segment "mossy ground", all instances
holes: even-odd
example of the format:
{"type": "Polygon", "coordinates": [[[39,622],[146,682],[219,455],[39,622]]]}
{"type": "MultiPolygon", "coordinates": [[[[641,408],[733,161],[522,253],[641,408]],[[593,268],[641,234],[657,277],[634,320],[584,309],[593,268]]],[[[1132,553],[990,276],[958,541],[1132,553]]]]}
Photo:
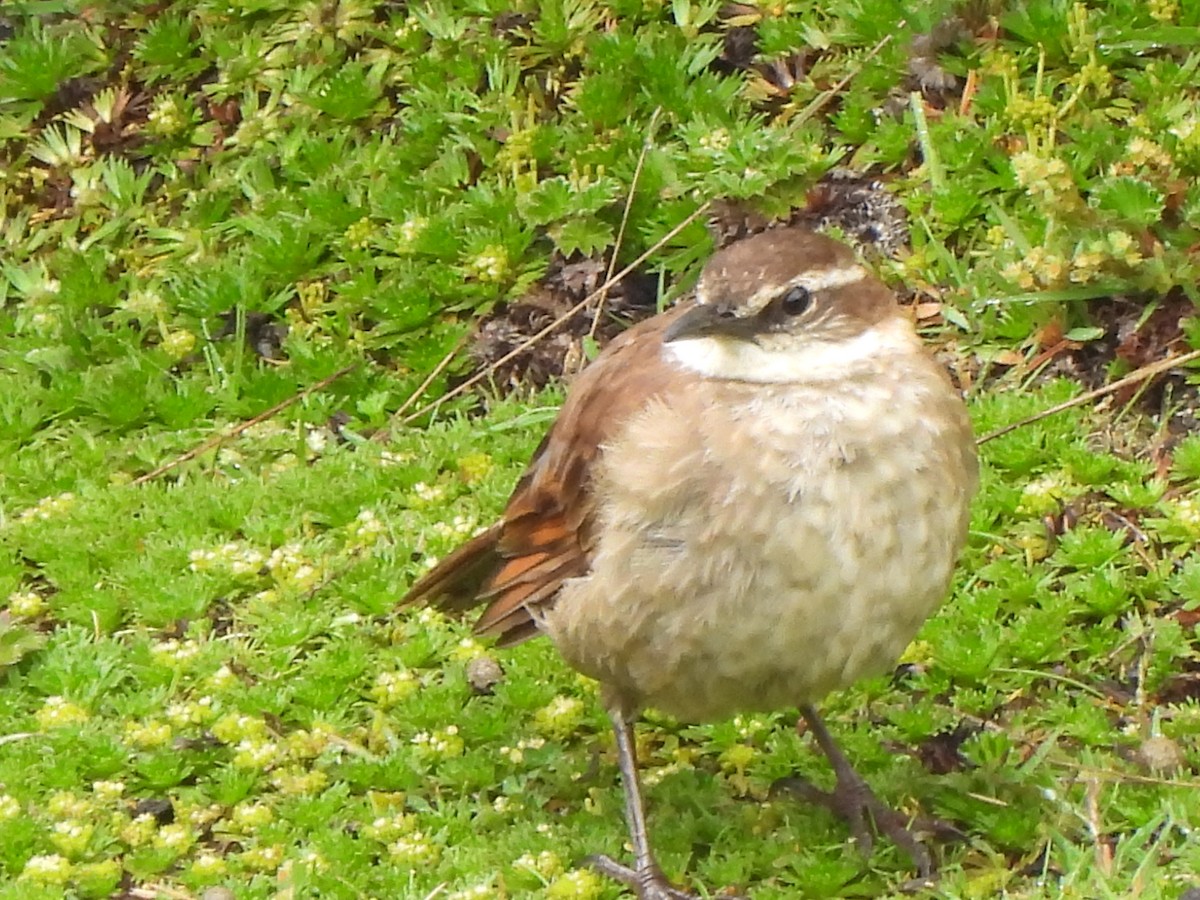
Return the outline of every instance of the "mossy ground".
{"type": "MultiPolygon", "coordinates": [[[[495,654],[459,623],[393,605],[422,567],[495,515],[557,405],[557,392],[451,403],[413,427],[388,421],[479,315],[528,292],[555,255],[610,250],[631,195],[622,262],[649,248],[707,199],[742,200],[771,215],[804,205],[814,183],[834,165],[883,175],[909,212],[911,251],[875,265],[916,306],[930,338],[965,380],[980,435],[1081,392],[1080,379],[1115,374],[1200,338],[1194,315],[1200,212],[1200,6],[1193,2],[788,3],[751,5],[558,2],[543,4],[104,0],[7,3],[0,12],[0,592],[0,897],[196,897],[214,885],[251,897],[618,897],[575,864],[590,852],[621,853],[625,838],[610,737],[592,685],[567,670],[544,641],[495,654]],[[142,484],[138,478],[352,363],[355,369],[249,430],[142,484]],[[506,671],[491,696],[473,696],[465,669],[486,653],[506,671]]],[[[1180,377],[1131,406],[1110,401],[1051,417],[983,445],[983,484],[953,599],[927,626],[893,678],[867,681],[827,701],[827,718],[851,757],[886,799],[956,822],[964,838],[941,847],[941,897],[1175,897],[1200,880],[1200,613],[1200,437],[1179,435],[1194,396],[1180,377]]],[[[908,878],[907,861],[886,843],[864,860],[831,815],[766,795],[775,779],[798,772],[828,784],[824,763],[783,713],[694,728],[652,716],[641,731],[654,835],[667,870],[713,891],[734,884],[755,898],[889,896],[908,878]]],[[[686,287],[712,242],[699,221],[650,257],[667,299],[686,287]]],[[[460,361],[429,387],[432,398],[466,372],[460,361]]]]}

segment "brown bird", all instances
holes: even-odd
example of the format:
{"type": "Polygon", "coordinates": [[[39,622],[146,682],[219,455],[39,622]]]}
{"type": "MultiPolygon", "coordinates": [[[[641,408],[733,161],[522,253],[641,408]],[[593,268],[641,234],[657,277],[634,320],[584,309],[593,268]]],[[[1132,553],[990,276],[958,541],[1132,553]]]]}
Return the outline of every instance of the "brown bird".
{"type": "Polygon", "coordinates": [[[877,799],[837,746],[812,705],[830,691],[891,667],[924,622],[944,599],[966,531],[978,470],[971,428],[962,401],[885,286],[858,263],[850,249],[826,236],[780,227],[716,252],[699,277],[695,302],[661,314],[624,332],[574,381],[561,411],[520,479],[499,522],[449,555],[413,586],[405,602],[426,601],[456,613],[486,603],[476,629],[508,645],[546,633],[570,665],[599,681],[615,733],[635,863],[629,868],[604,855],[591,859],[596,869],[625,883],[644,900],[679,900],[695,896],[668,883],[651,851],[640,792],[632,722],[646,705],[690,721],[721,719],[742,712],[798,707],[836,773],[836,789],[826,798],[869,847],[868,819],[910,854],[923,877],[932,871],[929,854],[898,815],[877,799]]]}

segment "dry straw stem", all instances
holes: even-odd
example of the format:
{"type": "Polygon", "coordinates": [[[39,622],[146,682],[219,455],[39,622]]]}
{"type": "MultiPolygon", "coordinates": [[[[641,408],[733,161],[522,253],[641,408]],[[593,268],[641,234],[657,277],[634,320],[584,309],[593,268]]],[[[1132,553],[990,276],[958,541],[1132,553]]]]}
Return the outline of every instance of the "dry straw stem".
{"type": "Polygon", "coordinates": [[[817,112],[834,97],[840,94],[843,89],[861,72],[866,63],[879,54],[907,24],[907,20],[901,19],[894,27],[894,31],[885,36],[871,48],[857,64],[851,67],[843,78],[818,96],[806,107],[799,114],[796,119],[797,124],[804,122],[817,112]]]}
{"type": "Polygon", "coordinates": [[[993,431],[977,439],[978,446],[994,439],[1063,411],[1090,403],[1100,398],[1169,370],[1195,361],[1200,360],[1200,350],[1194,350],[1187,353],[1166,358],[1142,367],[1117,381],[1085,393],[993,431]]]}
{"type": "MultiPolygon", "coordinates": [[[[622,246],[632,206],[647,154],[653,143],[654,135],[661,108],[657,107],[653,112],[647,125],[646,134],[630,184],[606,274],[606,283],[612,283],[618,255],[622,246]]],[[[607,298],[607,290],[602,290],[597,300],[597,305],[589,331],[589,338],[594,340],[607,298]]]]}
{"type": "Polygon", "coordinates": [[[313,393],[323,389],[357,368],[359,364],[355,363],[332,374],[251,418],[217,435],[170,461],[134,479],[131,483],[135,486],[148,482],[211,449],[237,436],[249,428],[270,418],[313,393]]]}
{"type": "MultiPolygon", "coordinates": [[[[393,421],[403,415],[420,397],[438,376],[450,363],[466,343],[470,332],[468,331],[462,334],[451,349],[444,356],[412,393],[390,417],[393,421]]],[[[380,441],[385,440],[389,432],[385,427],[372,435],[372,440],[380,441]]]]}

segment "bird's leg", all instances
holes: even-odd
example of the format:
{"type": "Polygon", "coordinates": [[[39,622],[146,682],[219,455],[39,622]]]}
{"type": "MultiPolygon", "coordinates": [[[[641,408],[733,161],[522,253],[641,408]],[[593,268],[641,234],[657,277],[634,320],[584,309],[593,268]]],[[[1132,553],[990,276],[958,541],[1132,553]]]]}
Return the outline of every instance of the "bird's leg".
{"type": "Polygon", "coordinates": [[[808,801],[820,803],[847,822],[854,837],[865,854],[870,853],[874,843],[872,829],[888,837],[911,858],[921,879],[929,879],[935,870],[929,852],[910,828],[906,818],[879,800],[867,783],[855,770],[836,742],[813,706],[804,704],[799,710],[815,739],[829,761],[836,777],[836,786],[832,792],[821,791],[799,778],[780,780],[775,787],[795,794],[808,801]]]}
{"type": "Polygon", "coordinates": [[[634,869],[621,864],[606,855],[597,855],[590,858],[588,863],[598,872],[624,884],[636,892],[639,900],[697,900],[697,895],[671,885],[657,864],[649,843],[637,764],[633,724],[617,704],[612,703],[608,711],[615,732],[619,766],[624,790],[626,818],[635,857],[634,869]]]}

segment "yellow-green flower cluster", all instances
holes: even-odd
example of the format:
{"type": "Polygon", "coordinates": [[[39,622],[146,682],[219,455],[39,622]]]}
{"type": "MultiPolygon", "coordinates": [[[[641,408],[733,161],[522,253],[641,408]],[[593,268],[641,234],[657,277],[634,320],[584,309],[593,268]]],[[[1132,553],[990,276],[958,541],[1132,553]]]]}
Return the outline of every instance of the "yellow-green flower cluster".
{"type": "Polygon", "coordinates": [[[1083,203],[1069,167],[1063,159],[1026,151],[1013,155],[1012,164],[1017,183],[1024,188],[1028,194],[1058,212],[1079,206],[1083,203]]]}
{"type": "Polygon", "coordinates": [[[510,265],[507,251],[502,245],[490,245],[467,262],[467,268],[473,275],[481,281],[493,283],[503,281],[509,273],[510,265]]]}
{"type": "Polygon", "coordinates": [[[7,821],[17,817],[21,815],[23,811],[20,802],[15,798],[8,794],[0,794],[0,822],[7,821]]]}
{"type": "Polygon", "coordinates": [[[213,549],[196,549],[189,553],[189,568],[194,572],[216,571],[228,573],[240,578],[255,577],[260,573],[266,561],[266,556],[260,551],[242,542],[233,541],[213,549]]]}
{"type": "Polygon", "coordinates": [[[1009,281],[1028,291],[1037,288],[1049,288],[1062,286],[1066,281],[1071,269],[1070,263],[1061,256],[1038,246],[1006,265],[1001,271],[1001,275],[1009,281]]]}
{"type": "Polygon", "coordinates": [[[436,863],[440,856],[442,847],[418,830],[409,835],[399,838],[387,846],[388,853],[394,862],[407,866],[428,865],[436,863]]]}
{"type": "Polygon", "coordinates": [[[190,125],[190,119],[185,104],[187,103],[182,96],[172,93],[165,93],[158,96],[149,113],[147,129],[150,133],[165,137],[171,137],[184,131],[190,125]]]}
{"type": "Polygon", "coordinates": [[[58,819],[65,819],[69,818],[86,819],[90,817],[94,810],[93,799],[67,791],[56,791],[46,802],[46,811],[52,817],[58,819]]]}
{"type": "Polygon", "coordinates": [[[588,869],[573,869],[559,875],[548,887],[546,893],[548,900],[596,900],[604,894],[605,884],[598,874],[588,869]]]}
{"type": "Polygon", "coordinates": [[[269,845],[252,847],[242,852],[239,857],[241,864],[252,871],[269,872],[278,869],[284,860],[284,847],[280,844],[269,845]]]}
{"type": "Polygon", "coordinates": [[[562,695],[558,695],[548,704],[534,714],[534,726],[539,733],[558,741],[565,740],[577,732],[583,720],[586,710],[585,704],[578,698],[562,695]]]}
{"type": "Polygon", "coordinates": [[[489,881],[459,890],[449,894],[447,900],[488,900],[496,895],[496,888],[493,882],[489,881]]]}
{"type": "Polygon", "coordinates": [[[1178,0],[1148,0],[1147,5],[1148,11],[1152,18],[1161,23],[1170,23],[1175,22],[1179,14],[1179,5],[1178,0]]]}
{"type": "Polygon", "coordinates": [[[446,630],[449,626],[449,622],[445,614],[432,607],[424,607],[417,613],[416,622],[423,630],[446,630]]]}
{"type": "Polygon", "coordinates": [[[344,237],[347,244],[354,249],[366,249],[376,229],[369,217],[364,216],[347,227],[344,233],[344,237]]]}
{"type": "Polygon", "coordinates": [[[263,802],[243,801],[234,807],[228,819],[228,824],[233,831],[244,834],[249,834],[266,826],[273,822],[275,818],[274,811],[271,806],[263,802]]]}
{"type": "Polygon", "coordinates": [[[470,637],[465,637],[459,640],[451,652],[451,658],[459,662],[467,661],[478,658],[486,653],[486,647],[474,638],[470,637]]]}
{"type": "Polygon", "coordinates": [[[1055,512],[1065,499],[1078,493],[1080,489],[1063,473],[1054,473],[1031,480],[1024,485],[1018,507],[1018,512],[1039,516],[1055,512]]]}
{"type": "Polygon", "coordinates": [[[177,856],[182,855],[196,843],[197,836],[187,824],[176,822],[160,826],[153,837],[152,843],[156,849],[165,850],[177,856]]]}
{"type": "Polygon", "coordinates": [[[348,534],[347,545],[352,549],[372,547],[384,538],[387,532],[386,526],[378,517],[374,510],[364,508],[348,527],[348,534]]]}
{"type": "Polygon", "coordinates": [[[411,742],[416,748],[419,754],[428,759],[448,759],[462,756],[465,748],[464,742],[458,733],[457,725],[450,725],[442,729],[435,730],[431,732],[421,732],[411,737],[411,742]]]}
{"type": "Polygon", "coordinates": [[[557,854],[551,851],[542,851],[536,855],[530,853],[526,853],[513,862],[514,868],[523,869],[533,872],[546,882],[565,872],[565,865],[557,854]]]}
{"type": "Polygon", "coordinates": [[[1168,508],[1170,517],[1189,532],[1200,537],[1200,498],[1193,496],[1187,496],[1174,501],[1168,508]]]}
{"type": "Polygon", "coordinates": [[[62,855],[68,858],[78,858],[87,850],[94,830],[94,825],[75,819],[65,819],[54,823],[49,836],[49,840],[62,855]]]}
{"type": "Polygon", "coordinates": [[[284,740],[284,744],[288,758],[295,760],[313,759],[325,751],[338,737],[334,729],[322,723],[315,723],[311,730],[300,729],[290,733],[284,740]]]}
{"type": "Polygon", "coordinates": [[[166,709],[165,716],[170,724],[177,729],[182,729],[194,725],[204,725],[212,721],[219,714],[219,703],[212,696],[202,696],[194,700],[171,703],[166,709]]]}
{"type": "Polygon", "coordinates": [[[266,727],[266,722],[258,716],[241,713],[228,713],[220,718],[212,728],[212,734],[224,744],[235,744],[242,740],[250,738],[270,738],[270,733],[266,727]]]}
{"type": "Polygon", "coordinates": [[[39,727],[45,730],[82,724],[88,721],[90,717],[88,712],[82,707],[61,696],[56,695],[46,698],[42,706],[34,715],[39,727]]]}
{"type": "Polygon", "coordinates": [[[397,239],[396,250],[402,252],[411,250],[414,243],[427,226],[428,222],[425,217],[412,217],[399,224],[397,230],[397,239]]]}
{"type": "Polygon", "coordinates": [[[316,564],[303,554],[303,549],[299,544],[291,543],[278,548],[272,552],[266,563],[267,568],[279,588],[303,591],[310,590],[318,584],[323,574],[316,564]]]}
{"type": "Polygon", "coordinates": [[[233,765],[238,768],[247,769],[267,770],[272,768],[283,760],[284,756],[282,748],[275,741],[265,738],[245,738],[236,745],[232,761],[233,765]]]}
{"type": "Polygon", "coordinates": [[[33,521],[45,521],[57,517],[70,509],[76,502],[75,493],[67,491],[57,495],[43,498],[34,506],[24,510],[17,516],[17,520],[22,523],[27,523],[33,521]]]}
{"type": "Polygon", "coordinates": [[[185,821],[196,831],[202,833],[225,815],[225,808],[218,803],[200,804],[194,804],[179,800],[174,802],[176,821],[185,821]]]}
{"type": "Polygon", "coordinates": [[[694,760],[696,752],[693,748],[675,747],[671,753],[672,759],[664,764],[646,768],[643,773],[643,783],[648,786],[653,786],[658,784],[667,777],[680,771],[694,769],[694,760]]]}
{"type": "Polygon", "coordinates": [[[72,863],[64,857],[57,854],[33,855],[27,862],[19,878],[42,885],[65,885],[72,876],[72,863]]]}
{"type": "Polygon", "coordinates": [[[541,749],[545,744],[545,738],[520,739],[515,747],[507,746],[502,746],[499,751],[500,755],[504,756],[511,762],[515,764],[521,764],[524,760],[524,752],[529,749],[541,749]]]}
{"type": "Polygon", "coordinates": [[[291,766],[285,769],[279,770],[272,774],[271,783],[280,793],[293,796],[312,796],[318,794],[328,785],[329,777],[325,772],[318,769],[311,769],[307,770],[296,766],[291,766]]]}
{"type": "Polygon", "coordinates": [[[1044,127],[1053,121],[1057,113],[1057,106],[1051,98],[1042,94],[1028,95],[1014,89],[1009,95],[1004,112],[1005,118],[1016,128],[1031,128],[1044,127]]]}
{"type": "Polygon", "coordinates": [[[369,692],[372,699],[383,709],[389,709],[396,706],[415,694],[421,685],[412,672],[405,670],[381,672],[376,678],[374,684],[369,692]]]}
{"type": "Polygon", "coordinates": [[[1171,126],[1168,132],[1177,139],[1178,143],[1176,153],[1194,162],[1200,155],[1200,115],[1193,113],[1186,116],[1171,126]]]}
{"type": "Polygon", "coordinates": [[[238,687],[242,683],[236,673],[226,664],[222,664],[219,668],[205,679],[204,684],[205,689],[218,693],[238,687]]]}
{"type": "Polygon", "coordinates": [[[482,480],[493,469],[493,461],[491,456],[484,452],[480,451],[467,454],[457,460],[458,477],[466,484],[475,484],[482,480]]]}
{"type": "Polygon", "coordinates": [[[122,798],[127,786],[121,781],[113,781],[99,780],[92,783],[93,798],[99,803],[110,804],[115,803],[122,798]]]}
{"type": "Polygon", "coordinates": [[[46,604],[44,599],[33,590],[19,590],[11,593],[7,599],[6,610],[16,619],[34,619],[41,615],[46,609],[46,604]]]}
{"type": "Polygon", "coordinates": [[[758,755],[758,751],[751,745],[739,743],[731,746],[722,751],[718,758],[718,762],[722,770],[729,773],[743,774],[745,770],[754,760],[758,755]]]}
{"type": "Polygon", "coordinates": [[[227,864],[224,858],[210,852],[202,852],[192,862],[188,870],[191,876],[202,883],[214,881],[224,876],[227,872],[227,864]]]}
{"type": "Polygon", "coordinates": [[[183,640],[170,639],[154,643],[150,649],[151,656],[154,662],[167,668],[182,670],[186,668],[200,656],[202,649],[200,644],[192,639],[183,640]]]}
{"type": "Polygon", "coordinates": [[[432,531],[439,537],[445,540],[459,540],[473,535],[476,528],[476,520],[472,517],[457,515],[448,523],[441,519],[432,525],[432,531]]]}
{"type": "Polygon", "coordinates": [[[384,449],[380,449],[378,457],[381,466],[386,467],[407,465],[413,462],[416,457],[414,454],[407,452],[397,452],[384,449]]]}
{"type": "Polygon", "coordinates": [[[1110,166],[1110,174],[1115,176],[1131,174],[1138,169],[1149,169],[1164,173],[1170,172],[1174,166],[1175,162],[1169,153],[1158,143],[1142,136],[1134,136],[1130,141],[1126,151],[1126,158],[1110,166]]]}
{"type": "Polygon", "coordinates": [[[402,836],[411,834],[416,831],[416,820],[413,815],[398,813],[390,816],[380,816],[364,827],[364,834],[369,837],[385,844],[402,836]]]}
{"type": "Polygon", "coordinates": [[[445,488],[439,485],[429,485],[424,482],[417,482],[412,489],[412,497],[410,500],[411,505],[419,507],[436,504],[443,500],[445,496],[445,488]],[[417,503],[412,503],[412,499],[416,499],[417,503]]]}
{"type": "Polygon", "coordinates": [[[515,799],[505,794],[502,794],[493,799],[492,806],[494,811],[501,815],[518,815],[525,809],[524,805],[519,799],[515,799]]]}
{"type": "Polygon", "coordinates": [[[130,722],[125,725],[125,740],[134,746],[143,749],[152,749],[164,746],[173,739],[173,730],[168,723],[152,720],[145,722],[130,722]]]}
{"type": "Polygon", "coordinates": [[[178,328],[165,332],[160,343],[160,347],[168,357],[174,360],[179,360],[191,353],[194,349],[197,341],[196,335],[188,329],[178,328]]]}
{"type": "Polygon", "coordinates": [[[143,813],[135,817],[128,822],[123,824],[118,830],[118,838],[130,848],[137,848],[149,845],[155,837],[159,825],[151,813],[143,813]]]}
{"type": "Polygon", "coordinates": [[[761,716],[747,716],[739,715],[734,717],[733,724],[742,740],[751,740],[771,730],[771,723],[765,718],[761,716]]]}
{"type": "Polygon", "coordinates": [[[705,153],[714,156],[720,156],[727,151],[731,143],[731,137],[727,129],[718,127],[700,135],[698,142],[699,149],[705,153]]]}

